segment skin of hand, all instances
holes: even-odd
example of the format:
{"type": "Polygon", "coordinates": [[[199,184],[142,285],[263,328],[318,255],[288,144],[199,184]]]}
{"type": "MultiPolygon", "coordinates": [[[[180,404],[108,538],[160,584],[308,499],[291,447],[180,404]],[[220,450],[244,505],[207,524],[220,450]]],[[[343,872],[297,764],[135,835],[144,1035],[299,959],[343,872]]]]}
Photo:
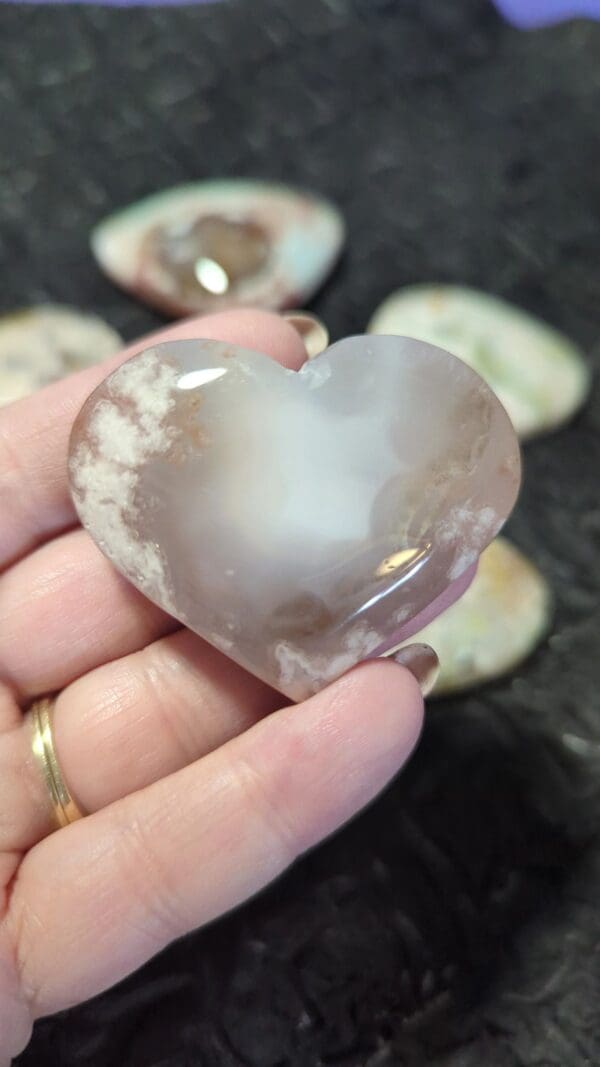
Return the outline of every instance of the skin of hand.
{"type": "MultiPolygon", "coordinates": [[[[156,341],[204,336],[254,348],[297,370],[307,355],[299,335],[277,315],[243,310],[182,322],[128,348],[121,355],[0,410],[0,1066],[4,1066],[27,1045],[35,1019],[90,998],[127,975],[174,939],[226,912],[259,890],[371,800],[399,770],[418,741],[424,706],[415,677],[393,661],[373,660],[359,666],[300,706],[284,706],[284,699],[150,603],[113,569],[78,523],[68,491],[66,466],[69,431],[80,407],[93,388],[120,362],[156,341]],[[54,743],[66,783],[87,817],[55,832],[47,790],[31,751],[31,724],[25,712],[32,699],[50,693],[59,693],[53,714],[54,743]]],[[[463,589],[457,586],[436,608],[444,607],[463,589]]]]}

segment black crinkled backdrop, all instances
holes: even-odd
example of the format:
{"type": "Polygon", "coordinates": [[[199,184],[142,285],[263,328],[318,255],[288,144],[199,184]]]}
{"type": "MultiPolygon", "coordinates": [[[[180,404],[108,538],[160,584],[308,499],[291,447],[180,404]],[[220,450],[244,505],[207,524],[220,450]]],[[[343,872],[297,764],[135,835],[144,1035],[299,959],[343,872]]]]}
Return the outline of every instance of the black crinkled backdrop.
{"type": "MultiPolygon", "coordinates": [[[[375,307],[392,288],[418,280],[465,282],[504,295],[572,334],[598,365],[600,316],[600,25],[578,21],[526,35],[504,24],[486,0],[226,0],[220,5],[161,10],[0,6],[0,311],[48,298],[95,310],[131,337],[159,321],[99,275],[86,246],[90,227],[106,212],[173,183],[211,176],[262,175],[315,188],[337,200],[349,222],[349,244],[340,267],[313,304],[337,337],[362,330],[375,307]]],[[[567,430],[525,446],[525,489],[508,533],[537,561],[554,586],[557,606],[553,635],[512,678],[460,699],[431,707],[422,745],[406,772],[367,813],[301,862],[266,893],[212,927],[181,941],[116,989],[59,1017],[41,1021],[19,1067],[327,1067],[582,1067],[600,1064],[600,851],[594,839],[600,808],[593,748],[574,755],[563,737],[600,742],[598,623],[600,512],[600,400],[597,388],[585,410],[567,430]]]]}

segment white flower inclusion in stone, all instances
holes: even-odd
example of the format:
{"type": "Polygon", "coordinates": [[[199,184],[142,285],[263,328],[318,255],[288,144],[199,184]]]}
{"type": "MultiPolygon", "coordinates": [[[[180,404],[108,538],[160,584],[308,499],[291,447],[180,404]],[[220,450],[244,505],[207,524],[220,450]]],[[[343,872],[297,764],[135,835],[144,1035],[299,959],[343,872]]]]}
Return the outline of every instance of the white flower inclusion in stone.
{"type": "Polygon", "coordinates": [[[154,590],[153,596],[167,611],[171,610],[170,594],[165,575],[165,564],[158,545],[139,536],[134,526],[139,510],[136,499],[140,465],[168,450],[174,436],[166,423],[166,415],[175,406],[176,371],[149,350],[138,360],[129,360],[112,377],[108,396],[97,404],[91,412],[86,439],[73,450],[70,462],[72,487],[84,525],[93,527],[96,542],[136,584],[154,590]]]}
{"type": "Polygon", "coordinates": [[[145,594],[248,669],[295,700],[303,699],[383,645],[392,646],[399,626],[421,610],[468,567],[497,532],[514,503],[519,483],[519,455],[515,435],[503,408],[479,377],[456,358],[424,342],[394,337],[356,337],[340,342],[295,373],[257,353],[218,342],[200,340],[169,343],[147,350],[115,371],[87,401],[73,431],[70,459],[72,492],[81,520],[108,557],[145,594]]]}

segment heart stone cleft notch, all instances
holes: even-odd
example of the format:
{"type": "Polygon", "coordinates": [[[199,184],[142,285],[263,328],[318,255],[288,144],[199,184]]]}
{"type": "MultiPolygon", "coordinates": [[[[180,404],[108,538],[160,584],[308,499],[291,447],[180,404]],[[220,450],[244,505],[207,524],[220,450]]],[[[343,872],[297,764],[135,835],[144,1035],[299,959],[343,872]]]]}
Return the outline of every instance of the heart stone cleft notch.
{"type": "Polygon", "coordinates": [[[172,342],[151,348],[121,365],[88,399],[73,429],[70,454],[71,490],[81,521],[113,564],[147,596],[236,661],[294,700],[302,700],[369,655],[394,644],[398,632],[472,565],[503,524],[517,497],[520,474],[519,446],[507,414],[482,379],[458,359],[429,344],[401,337],[349,337],[293,373],[259,353],[208,340],[172,342]]]}

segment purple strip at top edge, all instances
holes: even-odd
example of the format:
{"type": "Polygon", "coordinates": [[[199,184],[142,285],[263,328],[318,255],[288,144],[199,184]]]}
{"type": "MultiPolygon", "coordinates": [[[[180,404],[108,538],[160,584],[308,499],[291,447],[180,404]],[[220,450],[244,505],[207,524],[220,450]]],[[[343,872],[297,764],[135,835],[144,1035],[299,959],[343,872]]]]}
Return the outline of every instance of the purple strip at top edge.
{"type": "Polygon", "coordinates": [[[534,28],[577,17],[587,17],[600,19],[600,0],[494,0],[495,5],[508,21],[519,28],[534,28]]]}
{"type": "MultiPolygon", "coordinates": [[[[501,14],[517,28],[530,29],[573,18],[584,17],[600,19],[600,0],[492,0],[501,14]]],[[[190,6],[194,4],[208,5],[222,2],[222,0],[0,0],[0,4],[4,3],[37,5],[92,4],[99,6],[126,7],[136,6],[149,7],[190,6]]]]}

